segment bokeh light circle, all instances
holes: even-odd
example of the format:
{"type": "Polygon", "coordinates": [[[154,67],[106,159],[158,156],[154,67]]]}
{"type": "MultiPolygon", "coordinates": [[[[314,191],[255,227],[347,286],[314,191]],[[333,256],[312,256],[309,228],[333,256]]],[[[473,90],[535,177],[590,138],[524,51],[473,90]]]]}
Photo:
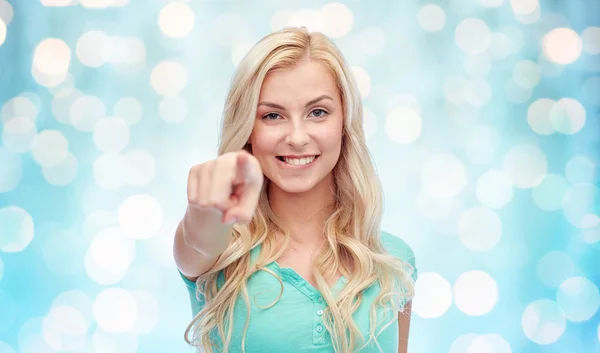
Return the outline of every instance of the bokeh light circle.
{"type": "Polygon", "coordinates": [[[583,322],[592,318],[597,312],[600,305],[600,294],[597,286],[587,278],[579,276],[570,278],[562,282],[557,292],[556,302],[560,306],[568,320],[574,322],[583,322]]]}
{"type": "Polygon", "coordinates": [[[32,216],[27,211],[20,207],[16,206],[7,206],[0,208],[0,228],[4,234],[0,239],[0,251],[7,253],[13,253],[22,251],[29,246],[34,237],[34,224],[32,216]]]}
{"type": "Polygon", "coordinates": [[[545,35],[542,40],[542,46],[543,52],[547,59],[552,62],[563,65],[572,63],[579,58],[582,52],[582,41],[578,34],[573,29],[564,27],[562,28],[555,28],[545,35]]]}
{"type": "Polygon", "coordinates": [[[459,310],[470,316],[481,316],[490,312],[496,306],[498,299],[499,289],[495,280],[488,274],[482,271],[469,271],[461,274],[454,283],[453,289],[454,301],[459,310]]]}
{"type": "Polygon", "coordinates": [[[169,37],[174,38],[180,38],[184,37],[190,33],[194,27],[195,17],[193,10],[185,3],[177,2],[173,2],[168,4],[160,10],[158,21],[159,26],[163,33],[169,37]]]}
{"type": "Polygon", "coordinates": [[[77,176],[79,167],[79,163],[75,156],[71,152],[70,151],[64,161],[57,165],[50,167],[42,167],[42,174],[44,178],[50,185],[59,186],[65,186],[71,183],[77,176]]]}
{"type": "Polygon", "coordinates": [[[113,111],[113,115],[122,119],[126,122],[129,126],[137,124],[141,120],[143,113],[143,108],[141,103],[136,98],[132,97],[123,97],[115,103],[113,111]]]}
{"type": "Polygon", "coordinates": [[[420,137],[422,130],[422,121],[420,115],[414,109],[406,107],[399,107],[388,114],[386,118],[385,131],[391,140],[397,143],[404,144],[408,144],[414,142],[420,137]]]}
{"type": "Polygon", "coordinates": [[[528,123],[534,132],[541,135],[549,135],[555,133],[555,129],[550,119],[550,113],[554,107],[555,101],[545,98],[540,98],[533,102],[529,107],[527,113],[527,119],[528,123]]]}
{"type": "Polygon", "coordinates": [[[187,83],[187,72],[184,66],[178,62],[165,60],[157,64],[152,70],[150,80],[151,86],[158,95],[167,96],[173,96],[178,94],[183,90],[187,83]]]}
{"type": "Polygon", "coordinates": [[[109,117],[101,120],[94,126],[93,139],[96,146],[101,152],[119,152],[125,148],[129,144],[130,134],[130,130],[127,124],[123,119],[116,117],[109,117]]]}
{"type": "Polygon", "coordinates": [[[537,268],[538,275],[543,283],[547,286],[554,288],[558,288],[562,282],[573,276],[575,271],[575,265],[574,263],[567,253],[560,251],[552,251],[547,253],[538,261],[537,268]]]}
{"type": "Polygon", "coordinates": [[[523,313],[521,322],[523,330],[527,338],[540,345],[546,345],[556,342],[562,336],[566,329],[566,319],[563,311],[554,301],[547,299],[541,299],[533,302],[528,305],[523,313]]]}
{"type": "Polygon", "coordinates": [[[458,25],[455,31],[455,39],[458,46],[461,50],[468,54],[479,54],[485,52],[490,47],[492,40],[492,34],[489,27],[483,20],[476,18],[468,18],[461,21],[458,25]]]}
{"type": "Polygon", "coordinates": [[[352,12],[345,4],[336,2],[330,2],[323,6],[319,11],[317,15],[320,31],[330,38],[340,38],[345,36],[351,31],[354,21],[352,12]]]}
{"type": "Polygon", "coordinates": [[[90,95],[81,95],[74,100],[68,111],[69,120],[74,127],[79,130],[85,132],[92,132],[97,122],[104,118],[106,109],[103,101],[99,97],[90,95]]]}
{"type": "Polygon", "coordinates": [[[422,6],[417,15],[418,22],[421,27],[425,30],[431,32],[435,32],[439,31],[443,29],[446,23],[446,15],[443,9],[439,5],[433,4],[429,4],[422,6]]]}
{"type": "Polygon", "coordinates": [[[437,318],[443,315],[450,308],[452,301],[452,289],[450,284],[447,279],[437,273],[431,272],[419,273],[419,279],[416,283],[415,287],[415,291],[419,293],[413,300],[412,307],[413,312],[422,318],[437,318]]]}
{"type": "Polygon", "coordinates": [[[566,178],[571,184],[588,183],[593,183],[595,176],[595,171],[596,167],[594,163],[588,158],[584,156],[579,155],[571,157],[567,163],[565,167],[565,174],[566,178]]]}
{"type": "Polygon", "coordinates": [[[476,252],[483,252],[488,251],[494,248],[500,240],[502,233],[502,224],[500,219],[494,211],[484,207],[468,208],[460,217],[458,223],[458,235],[462,244],[469,249],[476,252]]]}
{"type": "Polygon", "coordinates": [[[449,198],[457,196],[463,189],[466,186],[467,180],[465,167],[462,161],[453,155],[449,154],[438,154],[428,158],[423,165],[421,172],[421,182],[424,190],[432,196],[440,198],[449,198]]]}
{"type": "Polygon", "coordinates": [[[586,120],[586,111],[583,105],[577,100],[569,98],[563,98],[556,102],[552,107],[550,111],[549,120],[556,131],[566,134],[574,134],[583,128],[586,120]]]}
{"type": "Polygon", "coordinates": [[[186,101],[182,97],[178,96],[168,96],[161,99],[158,107],[160,117],[167,123],[179,123],[183,122],[186,118],[188,114],[188,109],[186,101]]]}
{"type": "Polygon", "coordinates": [[[117,227],[108,227],[99,232],[93,239],[88,251],[85,255],[84,260],[87,274],[93,280],[100,284],[104,285],[117,283],[125,276],[135,257],[135,244],[133,240],[125,236],[121,230],[117,227]]]}
{"type": "Polygon", "coordinates": [[[521,144],[513,147],[507,152],[503,160],[503,169],[511,178],[514,185],[519,188],[531,188],[540,184],[543,180],[547,173],[548,163],[544,152],[535,146],[527,144],[521,144]]]}
{"type": "Polygon", "coordinates": [[[63,40],[56,38],[46,38],[39,43],[34,50],[33,59],[33,67],[38,70],[41,74],[49,76],[57,76],[65,74],[69,69],[71,58],[71,51],[68,45],[63,40]]]}
{"type": "Polygon", "coordinates": [[[89,324],[83,314],[73,307],[67,306],[58,306],[52,308],[43,322],[43,334],[46,342],[49,346],[58,351],[72,351],[82,348],[85,342],[89,324]]]}
{"type": "Polygon", "coordinates": [[[58,165],[65,161],[69,153],[68,147],[69,143],[65,136],[58,130],[44,130],[35,137],[32,152],[35,161],[42,167],[53,167],[58,165]]]}
{"type": "Polygon", "coordinates": [[[600,204],[600,189],[592,183],[583,183],[581,184],[572,185],[567,191],[563,199],[562,208],[563,206],[563,213],[568,221],[575,226],[583,229],[592,228],[600,224],[600,217],[595,212],[597,211],[596,206],[600,204]]]}
{"type": "Polygon", "coordinates": [[[533,188],[532,192],[532,196],[535,203],[541,210],[552,211],[559,210],[562,206],[563,199],[566,192],[570,185],[561,175],[555,174],[547,174],[541,183],[533,188]]]}
{"type": "Polygon", "coordinates": [[[5,123],[2,133],[2,141],[6,149],[12,152],[19,153],[23,153],[29,151],[33,146],[35,137],[37,134],[37,129],[34,123],[30,118],[24,117],[16,117],[5,123]]]}
{"type": "Polygon", "coordinates": [[[490,170],[479,177],[477,181],[476,192],[477,199],[485,206],[494,209],[502,208],[508,204],[513,197],[513,187],[511,178],[506,172],[498,170],[490,170]]]}
{"type": "Polygon", "coordinates": [[[156,235],[161,228],[163,217],[163,212],[160,203],[153,197],[149,195],[133,195],[124,200],[117,210],[118,218],[121,229],[126,236],[135,239],[147,239],[156,235]]]}
{"type": "Polygon", "coordinates": [[[117,333],[122,332],[128,332],[132,330],[137,319],[140,309],[134,295],[128,291],[118,287],[106,288],[98,294],[93,304],[93,312],[95,319],[100,327],[105,331],[117,333]]]}

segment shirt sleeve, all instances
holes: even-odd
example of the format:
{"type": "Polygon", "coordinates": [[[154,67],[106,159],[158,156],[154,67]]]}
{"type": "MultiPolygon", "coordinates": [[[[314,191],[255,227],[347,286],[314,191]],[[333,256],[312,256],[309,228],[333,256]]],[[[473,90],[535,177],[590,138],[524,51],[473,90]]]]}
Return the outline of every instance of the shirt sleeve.
{"type": "Polygon", "coordinates": [[[412,271],[411,275],[412,279],[416,282],[418,275],[418,271],[416,265],[416,261],[414,252],[408,244],[400,238],[396,236],[386,232],[382,231],[382,242],[385,249],[392,255],[398,258],[407,263],[412,267],[412,271]]]}
{"type": "Polygon", "coordinates": [[[186,285],[190,299],[191,306],[192,312],[192,316],[194,316],[201,310],[205,303],[203,295],[197,293],[197,286],[196,282],[190,280],[181,273],[181,271],[178,271],[180,276],[186,285]]]}

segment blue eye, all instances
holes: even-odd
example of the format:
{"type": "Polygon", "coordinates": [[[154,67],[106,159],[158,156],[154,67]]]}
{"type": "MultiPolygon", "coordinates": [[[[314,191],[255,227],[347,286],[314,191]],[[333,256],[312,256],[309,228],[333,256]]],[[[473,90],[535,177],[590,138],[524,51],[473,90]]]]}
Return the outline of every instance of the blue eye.
{"type": "Polygon", "coordinates": [[[316,118],[322,117],[328,113],[325,110],[321,109],[316,109],[311,112],[311,114],[316,117],[318,117],[316,118]]]}
{"type": "Polygon", "coordinates": [[[279,116],[279,114],[275,113],[270,113],[263,116],[263,119],[272,120],[276,120],[279,116]]]}

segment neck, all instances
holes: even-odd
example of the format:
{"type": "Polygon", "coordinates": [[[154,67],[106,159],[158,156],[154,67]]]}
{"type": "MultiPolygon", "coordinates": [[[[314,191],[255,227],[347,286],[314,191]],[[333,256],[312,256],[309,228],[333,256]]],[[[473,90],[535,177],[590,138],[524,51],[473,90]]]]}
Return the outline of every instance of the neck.
{"type": "Polygon", "coordinates": [[[279,188],[271,182],[269,186],[269,203],[274,213],[281,219],[283,227],[291,232],[291,241],[300,244],[311,244],[321,240],[326,221],[333,211],[334,199],[333,190],[333,181],[331,176],[330,176],[310,190],[302,193],[289,193],[279,188]]]}

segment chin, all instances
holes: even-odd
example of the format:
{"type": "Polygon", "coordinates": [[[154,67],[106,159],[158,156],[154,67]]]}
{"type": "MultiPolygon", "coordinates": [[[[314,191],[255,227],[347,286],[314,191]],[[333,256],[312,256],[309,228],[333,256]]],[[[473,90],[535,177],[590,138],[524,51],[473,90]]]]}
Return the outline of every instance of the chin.
{"type": "Polygon", "coordinates": [[[294,194],[302,193],[307,192],[314,188],[315,184],[312,182],[297,182],[283,181],[279,181],[274,183],[278,188],[287,193],[294,194]]]}

